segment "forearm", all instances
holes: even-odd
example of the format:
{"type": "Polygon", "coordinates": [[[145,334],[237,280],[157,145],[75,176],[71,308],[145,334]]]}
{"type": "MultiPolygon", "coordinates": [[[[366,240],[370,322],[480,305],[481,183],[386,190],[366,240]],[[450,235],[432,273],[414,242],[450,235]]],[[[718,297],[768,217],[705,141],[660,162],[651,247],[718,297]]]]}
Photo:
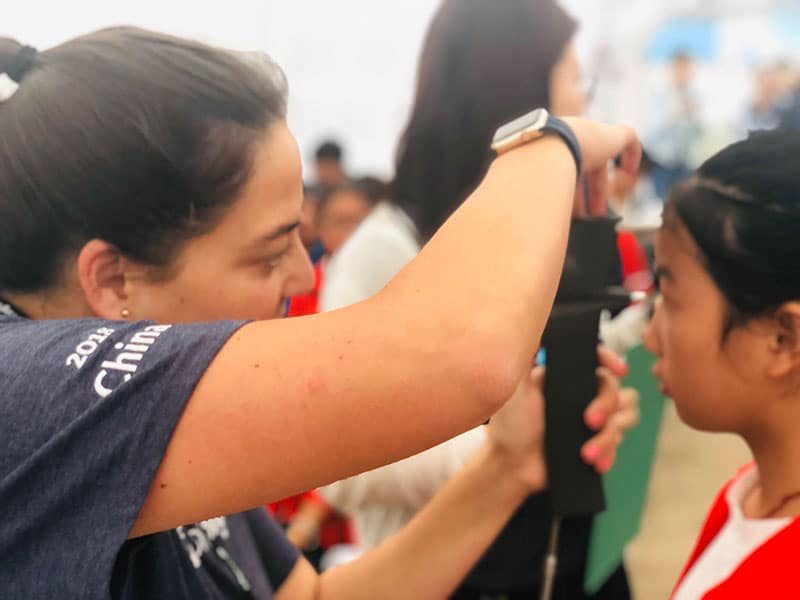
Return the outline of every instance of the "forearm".
{"type": "Polygon", "coordinates": [[[408,325],[419,325],[421,337],[436,324],[437,331],[446,331],[451,338],[464,336],[462,354],[478,349],[488,370],[498,368],[497,362],[507,365],[509,393],[529,364],[530,355],[537,345],[551,308],[564,259],[575,186],[575,165],[568,149],[561,139],[550,137],[514,150],[496,160],[480,186],[451,217],[411,264],[383,292],[390,302],[402,303],[406,311],[415,310],[426,317],[408,325]]]}
{"type": "Polygon", "coordinates": [[[323,600],[343,598],[356,599],[391,598],[442,599],[453,591],[496,537],[522,502],[532,491],[524,481],[514,475],[515,471],[509,460],[487,442],[457,476],[453,478],[403,530],[360,559],[325,573],[320,577],[318,597],[323,600]]]}
{"type": "Polygon", "coordinates": [[[351,516],[370,504],[389,504],[417,511],[430,501],[443,485],[459,472],[486,440],[485,427],[477,427],[425,451],[388,465],[368,471],[319,489],[320,494],[335,508],[351,516]]]}

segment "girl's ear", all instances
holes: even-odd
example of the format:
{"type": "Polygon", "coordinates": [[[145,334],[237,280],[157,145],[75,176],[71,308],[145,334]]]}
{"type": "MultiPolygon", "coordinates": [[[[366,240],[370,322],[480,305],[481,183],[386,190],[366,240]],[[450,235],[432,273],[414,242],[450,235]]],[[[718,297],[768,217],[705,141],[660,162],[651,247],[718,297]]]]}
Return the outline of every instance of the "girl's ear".
{"type": "Polygon", "coordinates": [[[800,302],[788,302],[779,307],[771,320],[769,347],[771,358],[769,373],[772,377],[781,378],[800,372],[800,302]]]}

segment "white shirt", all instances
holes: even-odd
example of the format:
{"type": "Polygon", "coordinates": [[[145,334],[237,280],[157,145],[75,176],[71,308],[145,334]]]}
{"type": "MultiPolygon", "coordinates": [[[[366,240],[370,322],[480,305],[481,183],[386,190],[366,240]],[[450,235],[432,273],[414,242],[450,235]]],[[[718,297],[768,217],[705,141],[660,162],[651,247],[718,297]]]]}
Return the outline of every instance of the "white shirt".
{"type": "Polygon", "coordinates": [[[485,427],[478,427],[421,453],[389,465],[363,473],[321,488],[320,492],[330,504],[353,519],[359,546],[364,550],[372,549],[387,538],[401,530],[452,476],[456,474],[486,439],[485,427]]]}
{"type": "Polygon", "coordinates": [[[325,278],[321,292],[320,308],[323,312],[345,307],[375,295],[404,267],[416,256],[420,249],[415,227],[403,210],[387,202],[381,202],[368,216],[326,266],[325,278]]]}

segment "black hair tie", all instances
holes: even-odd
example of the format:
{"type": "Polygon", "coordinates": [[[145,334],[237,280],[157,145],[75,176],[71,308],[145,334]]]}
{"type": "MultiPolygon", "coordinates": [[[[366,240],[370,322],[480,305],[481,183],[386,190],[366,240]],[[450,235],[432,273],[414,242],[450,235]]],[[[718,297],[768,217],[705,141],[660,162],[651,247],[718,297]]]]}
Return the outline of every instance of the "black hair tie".
{"type": "Polygon", "coordinates": [[[36,48],[26,45],[19,50],[9,66],[6,70],[6,74],[10,79],[19,84],[31,70],[34,64],[38,52],[36,48]]]}

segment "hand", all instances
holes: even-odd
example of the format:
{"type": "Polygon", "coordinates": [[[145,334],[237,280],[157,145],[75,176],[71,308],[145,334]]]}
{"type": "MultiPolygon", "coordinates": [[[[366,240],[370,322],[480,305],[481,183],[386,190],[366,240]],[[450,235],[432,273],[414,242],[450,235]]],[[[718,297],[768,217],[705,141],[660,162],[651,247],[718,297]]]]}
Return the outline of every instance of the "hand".
{"type": "Polygon", "coordinates": [[[296,513],[286,530],[286,534],[290,541],[297,547],[302,550],[312,550],[318,545],[320,532],[322,524],[330,510],[327,505],[318,500],[306,498],[301,501],[296,513]]]}
{"type": "Polygon", "coordinates": [[[512,396],[505,404],[491,419],[487,428],[487,437],[493,449],[503,454],[513,469],[518,473],[524,484],[534,491],[543,489],[546,484],[546,465],[544,447],[545,418],[543,389],[544,383],[544,367],[534,367],[520,383],[512,396]]]}
{"type": "MultiPolygon", "coordinates": [[[[544,444],[544,398],[543,394],[545,371],[544,367],[536,367],[521,382],[513,395],[500,411],[493,416],[488,427],[488,438],[494,449],[503,453],[523,481],[533,491],[544,489],[547,480],[544,444]]],[[[599,433],[582,446],[581,455],[586,463],[594,466],[599,473],[604,473],[610,469],[616,458],[616,451],[623,438],[623,433],[635,425],[638,418],[638,396],[634,390],[619,390],[619,378],[627,375],[627,364],[613,352],[601,347],[598,351],[600,366],[598,370],[598,395],[588,406],[584,414],[586,425],[599,433]]]]}
{"type": "Polygon", "coordinates": [[[286,534],[291,543],[300,550],[307,551],[313,550],[317,546],[319,538],[319,533],[316,524],[303,520],[295,520],[286,530],[286,534]]]}
{"type": "Polygon", "coordinates": [[[640,418],[639,401],[639,394],[637,390],[633,388],[621,388],[619,394],[619,406],[617,411],[612,416],[616,425],[623,434],[637,426],[640,418]]]}
{"type": "Polygon", "coordinates": [[[608,214],[609,184],[608,186],[608,165],[610,160],[620,157],[620,168],[632,174],[638,171],[642,153],[641,144],[634,130],[628,126],[609,125],[580,118],[564,118],[565,122],[570,126],[578,140],[583,157],[583,177],[577,188],[576,199],[573,212],[575,216],[600,216],[608,214]],[[585,179],[588,196],[585,197],[582,183],[585,179]]]}
{"type": "Polygon", "coordinates": [[[598,381],[598,395],[585,410],[584,419],[587,426],[598,433],[584,444],[580,453],[586,463],[594,466],[597,472],[603,474],[609,471],[615,462],[617,449],[622,442],[625,432],[636,425],[639,416],[638,405],[638,393],[630,388],[620,389],[619,380],[628,374],[628,367],[626,362],[616,354],[601,345],[598,349],[599,366],[597,371],[598,381]]]}

